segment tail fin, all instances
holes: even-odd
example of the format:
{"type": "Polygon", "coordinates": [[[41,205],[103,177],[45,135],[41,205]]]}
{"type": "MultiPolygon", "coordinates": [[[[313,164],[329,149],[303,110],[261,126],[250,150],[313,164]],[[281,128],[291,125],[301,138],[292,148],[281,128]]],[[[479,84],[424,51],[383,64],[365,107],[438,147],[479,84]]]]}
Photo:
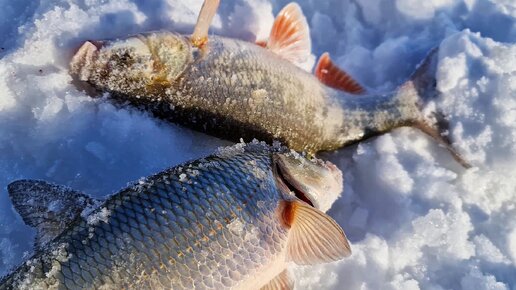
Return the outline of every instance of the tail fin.
{"type": "Polygon", "coordinates": [[[439,48],[432,49],[409,79],[400,89],[398,95],[413,94],[415,93],[418,99],[416,104],[420,110],[418,115],[410,123],[411,126],[417,128],[435,140],[449,151],[453,158],[465,168],[470,168],[471,166],[458,152],[452,145],[450,140],[445,133],[448,131],[448,124],[443,115],[437,112],[432,113],[434,120],[424,116],[421,109],[430,100],[437,97],[439,93],[436,88],[437,82],[435,77],[436,73],[439,48]]]}

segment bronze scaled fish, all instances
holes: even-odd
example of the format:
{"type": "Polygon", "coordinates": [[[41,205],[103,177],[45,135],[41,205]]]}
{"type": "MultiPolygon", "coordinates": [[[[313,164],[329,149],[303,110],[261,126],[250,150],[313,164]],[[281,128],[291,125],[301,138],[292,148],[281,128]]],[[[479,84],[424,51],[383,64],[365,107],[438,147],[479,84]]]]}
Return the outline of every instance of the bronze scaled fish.
{"type": "Polygon", "coordinates": [[[118,40],[86,41],[71,60],[71,73],[80,80],[87,82],[99,90],[109,92],[112,98],[144,108],[159,117],[220,137],[232,140],[250,140],[255,138],[267,141],[278,140],[295,150],[313,153],[324,150],[332,150],[402,126],[413,126],[423,131],[448,148],[455,158],[465,166],[469,166],[451,146],[449,140],[441,134],[445,129],[424,117],[421,109],[424,101],[437,95],[435,78],[436,50],[431,53],[408,81],[393,92],[382,94],[367,94],[364,88],[334,64],[326,53],[320,58],[313,76],[295,65],[308,57],[311,49],[308,25],[298,5],[293,3],[286,6],[277,17],[268,40],[254,43],[212,35],[208,36],[208,26],[216,10],[218,1],[206,0],[192,36],[165,31],[144,33],[118,40]]]}
{"type": "Polygon", "coordinates": [[[350,254],[350,247],[343,231],[335,221],[320,209],[327,210],[342,189],[342,174],[332,163],[316,160],[310,160],[284,149],[276,149],[257,143],[238,144],[215,155],[172,168],[147,178],[110,196],[104,201],[99,201],[66,187],[40,181],[22,180],[11,183],[8,188],[13,205],[28,225],[38,228],[36,253],[9,275],[0,280],[0,289],[249,289],[259,289],[268,285],[269,289],[291,289],[292,285],[285,270],[288,262],[306,265],[340,260],[350,254]]]}

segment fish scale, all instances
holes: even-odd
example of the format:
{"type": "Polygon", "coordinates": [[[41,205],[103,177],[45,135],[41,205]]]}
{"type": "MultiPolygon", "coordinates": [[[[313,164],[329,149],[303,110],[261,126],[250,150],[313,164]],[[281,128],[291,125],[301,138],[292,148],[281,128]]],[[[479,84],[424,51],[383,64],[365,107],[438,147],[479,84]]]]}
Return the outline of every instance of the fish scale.
{"type": "Polygon", "coordinates": [[[0,283],[0,289],[23,289],[23,282],[31,288],[56,286],[56,289],[93,289],[102,286],[109,288],[143,289],[168,288],[179,289],[225,289],[236,285],[243,278],[253,274],[281,251],[287,240],[287,231],[279,222],[274,211],[281,198],[272,176],[270,152],[252,152],[248,154],[237,154],[231,158],[211,157],[205,161],[189,163],[180,170],[175,168],[148,178],[141,184],[130,187],[108,198],[104,204],[93,212],[93,217],[106,210],[110,213],[93,224],[81,218],[75,221],[74,225],[46,247],[45,254],[36,255],[27,263],[0,283]],[[249,178],[257,168],[267,173],[263,179],[249,178]],[[26,271],[30,263],[38,265],[35,272],[26,271]],[[198,170],[198,174],[191,174],[185,168],[198,170]],[[186,174],[186,180],[180,181],[180,174],[186,174]],[[245,190],[238,184],[245,180],[245,190]],[[227,175],[228,168],[232,168],[234,173],[227,175]],[[258,206],[261,201],[269,206],[258,206]],[[215,162],[217,166],[204,166],[215,162]]]}

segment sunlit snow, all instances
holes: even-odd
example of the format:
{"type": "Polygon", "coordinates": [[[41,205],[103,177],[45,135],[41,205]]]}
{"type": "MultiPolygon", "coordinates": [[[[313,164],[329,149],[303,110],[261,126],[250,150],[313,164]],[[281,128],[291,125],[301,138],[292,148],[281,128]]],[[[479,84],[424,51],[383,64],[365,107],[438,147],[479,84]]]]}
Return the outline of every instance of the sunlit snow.
{"type": "MultiPolygon", "coordinates": [[[[332,0],[326,1],[300,0],[300,4],[310,24],[314,58],[328,51],[340,66],[371,90],[384,91],[393,89],[405,80],[431,48],[440,46],[437,79],[441,97],[427,104],[427,109],[441,111],[450,123],[449,133],[455,147],[475,166],[467,171],[456,163],[446,150],[418,131],[404,128],[321,157],[338,165],[344,176],[344,192],[329,212],[345,230],[352,244],[353,256],[341,261],[322,265],[290,268],[298,289],[512,289],[516,288],[516,2],[511,0],[332,0]]],[[[165,29],[190,33],[203,0],[50,0],[46,1],[0,0],[0,277],[22,261],[26,252],[31,251],[35,233],[13,210],[5,188],[8,183],[19,178],[42,179],[71,187],[96,197],[112,193],[134,180],[188,160],[204,156],[230,143],[157,120],[135,109],[116,107],[104,98],[93,99],[71,83],[67,67],[72,54],[84,40],[112,38],[149,30],[165,29]]],[[[248,0],[223,0],[211,33],[249,40],[265,39],[274,16],[288,1],[248,0]]]]}

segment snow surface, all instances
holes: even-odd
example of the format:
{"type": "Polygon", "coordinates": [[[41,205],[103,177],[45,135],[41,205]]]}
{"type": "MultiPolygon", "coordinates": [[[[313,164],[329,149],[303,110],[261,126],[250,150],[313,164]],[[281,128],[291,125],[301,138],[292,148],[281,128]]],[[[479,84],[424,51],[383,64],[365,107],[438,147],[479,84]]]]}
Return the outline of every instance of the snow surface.
{"type": "MultiPolygon", "coordinates": [[[[328,50],[336,61],[369,88],[380,91],[393,89],[404,81],[422,58],[432,47],[439,45],[438,87],[444,94],[427,107],[443,112],[450,120],[450,134],[456,146],[476,167],[466,170],[457,165],[445,150],[416,130],[405,128],[324,156],[338,165],[344,173],[345,190],[329,212],[345,229],[352,244],[353,255],[349,259],[329,264],[291,269],[298,289],[516,289],[516,2],[512,0],[334,0],[326,1],[304,0],[299,3],[307,16],[311,29],[314,56],[328,50]]],[[[118,109],[104,99],[93,99],[73,85],[68,74],[68,63],[74,50],[83,40],[119,37],[138,32],[159,29],[190,32],[203,0],[46,0],[0,0],[0,276],[20,262],[26,252],[31,250],[34,233],[13,210],[5,189],[8,182],[21,178],[36,178],[67,185],[97,197],[112,193],[131,181],[184,161],[206,155],[227,142],[153,119],[144,113],[130,109],[118,109]]],[[[248,0],[223,0],[214,24],[213,33],[246,39],[265,39],[274,16],[287,1],[248,0]]]]}

